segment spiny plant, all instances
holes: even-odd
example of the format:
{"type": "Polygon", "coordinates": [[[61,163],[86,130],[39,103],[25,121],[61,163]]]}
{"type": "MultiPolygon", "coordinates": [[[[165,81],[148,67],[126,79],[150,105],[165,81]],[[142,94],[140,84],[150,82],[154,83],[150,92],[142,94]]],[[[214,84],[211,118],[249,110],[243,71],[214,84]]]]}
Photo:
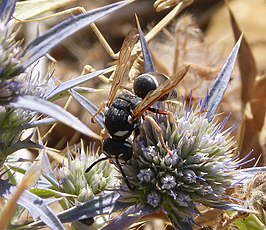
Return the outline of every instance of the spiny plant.
{"type": "MultiPolygon", "coordinates": [[[[17,23],[12,17],[16,1],[1,1],[0,8],[1,29],[0,48],[3,54],[0,59],[0,158],[2,168],[0,194],[5,199],[0,218],[0,229],[6,229],[48,227],[52,229],[66,229],[68,222],[73,229],[81,229],[88,226],[93,229],[125,229],[146,224],[149,217],[154,218],[158,213],[163,219],[165,224],[170,224],[176,229],[193,229],[197,224],[197,218],[203,215],[203,209],[220,209],[225,219],[211,224],[217,229],[226,229],[233,223],[241,229],[240,225],[249,226],[257,217],[256,228],[265,227],[264,214],[264,167],[241,168],[244,164],[254,161],[239,157],[232,133],[236,126],[227,126],[231,116],[222,119],[217,111],[230,81],[238,53],[244,53],[241,43],[246,43],[245,38],[240,34],[236,23],[233,24],[237,41],[234,47],[204,96],[195,102],[192,91],[188,99],[179,95],[162,102],[157,102],[156,94],[151,92],[142,101],[148,101],[140,115],[139,125],[127,139],[132,154],[126,162],[121,161],[121,149],[113,149],[115,156],[108,155],[101,145],[97,150],[93,144],[88,149],[82,140],[76,146],[69,145],[63,150],[52,149],[43,144],[41,135],[36,131],[39,126],[54,124],[59,121],[90,137],[101,140],[109,137],[107,133],[97,134],[70,113],[56,104],[57,99],[71,95],[100,125],[104,130],[106,113],[111,103],[105,107],[106,111],[95,116],[98,107],[81,93],[90,91],[85,87],[80,87],[81,84],[99,76],[106,79],[105,74],[113,71],[111,78],[111,93],[113,87],[117,87],[117,91],[124,87],[129,94],[133,94],[131,88],[132,80],[139,75],[147,73],[152,75],[157,73],[156,63],[147,44],[161,30],[185,7],[193,1],[170,1],[160,0],[155,2],[154,6],[159,11],[175,6],[173,10],[145,35],[141,29],[138,21],[137,41],[130,47],[123,47],[118,54],[111,55],[119,60],[114,67],[99,70],[56,85],[52,74],[38,75],[32,75],[37,61],[66,38],[88,25],[98,30],[94,23],[98,19],[123,7],[132,1],[122,1],[101,7],[70,18],[53,27],[24,46],[21,42],[15,42],[17,23]],[[22,167],[29,160],[16,158],[13,154],[17,149],[38,149],[38,157],[26,167],[22,167]],[[33,219],[23,219],[23,214],[26,210],[33,219]],[[227,192],[235,187],[240,188],[234,195],[227,192]],[[56,163],[50,163],[48,156],[58,159],[56,163]],[[249,214],[249,220],[245,222],[240,218],[249,214]],[[54,206],[59,207],[64,211],[56,213],[54,206]],[[146,110],[153,104],[152,113],[146,110]],[[22,175],[22,181],[18,179],[17,174],[22,175]],[[148,115],[150,119],[142,119],[148,115]],[[107,158],[110,162],[101,160],[107,158]]],[[[159,86],[161,98],[165,89],[159,86]]],[[[128,117],[128,122],[135,118],[128,117]]]]}

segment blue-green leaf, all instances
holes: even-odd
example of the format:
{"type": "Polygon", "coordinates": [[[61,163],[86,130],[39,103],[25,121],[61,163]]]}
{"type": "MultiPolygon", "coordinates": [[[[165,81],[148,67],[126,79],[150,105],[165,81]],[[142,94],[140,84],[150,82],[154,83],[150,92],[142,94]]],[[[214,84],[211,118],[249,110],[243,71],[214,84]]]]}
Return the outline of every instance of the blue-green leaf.
{"type": "Polygon", "coordinates": [[[100,136],[95,133],[91,130],[77,118],[59,106],[53,103],[40,98],[35,96],[26,95],[22,95],[17,97],[16,101],[10,103],[10,106],[14,108],[21,108],[39,112],[40,113],[50,116],[78,131],[86,135],[96,139],[101,139],[100,136]]]}
{"type": "Polygon", "coordinates": [[[242,172],[240,173],[245,173],[251,176],[251,177],[256,176],[254,175],[260,172],[266,172],[266,166],[262,166],[264,167],[256,167],[248,168],[240,169],[238,170],[242,172]]]}
{"type": "Polygon", "coordinates": [[[233,49],[230,54],[221,70],[210,89],[210,91],[209,89],[206,96],[205,96],[201,105],[201,110],[205,110],[207,111],[207,115],[206,116],[209,121],[213,118],[219,105],[228,86],[230,79],[237,57],[242,38],[242,36],[241,36],[233,49]]]}
{"type": "MultiPolygon", "coordinates": [[[[48,205],[51,203],[51,202],[41,198],[25,190],[20,198],[19,197],[18,204],[20,205],[27,209],[34,219],[38,219],[39,218],[48,226],[52,229],[56,229],[60,230],[61,229],[63,230],[64,228],[62,224],[58,218],[53,212],[48,205]]],[[[1,186],[0,190],[1,194],[4,198],[9,199],[10,196],[16,188],[17,187],[10,185],[6,180],[4,184],[2,180],[1,182],[1,186]],[[5,190],[3,195],[3,190],[5,190]]]]}
{"type": "Polygon", "coordinates": [[[45,33],[41,35],[27,45],[24,51],[21,56],[23,56],[24,62],[21,67],[20,71],[24,70],[33,63],[41,57],[48,53],[51,49],[57,45],[65,39],[79,30],[87,26],[110,13],[111,13],[131,2],[132,1],[121,1],[93,10],[89,11],[86,13],[71,17],[71,18],[64,21],[55,26],[49,30],[45,33]]]}
{"type": "Polygon", "coordinates": [[[118,197],[120,196],[119,193],[111,192],[113,193],[108,193],[101,196],[96,197],[93,199],[78,206],[67,210],[59,214],[58,217],[63,223],[71,221],[71,222],[77,220],[87,218],[92,218],[98,215],[110,213],[113,209],[114,205],[116,202],[118,197]]]}

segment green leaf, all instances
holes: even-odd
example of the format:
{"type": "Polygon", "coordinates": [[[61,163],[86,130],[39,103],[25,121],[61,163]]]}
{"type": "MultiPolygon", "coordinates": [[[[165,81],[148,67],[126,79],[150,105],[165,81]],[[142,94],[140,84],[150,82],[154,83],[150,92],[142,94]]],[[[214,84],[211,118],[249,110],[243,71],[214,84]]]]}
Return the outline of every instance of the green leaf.
{"type": "Polygon", "coordinates": [[[22,141],[18,141],[7,148],[1,151],[0,157],[0,161],[4,161],[5,158],[9,155],[21,149],[35,149],[42,148],[44,147],[40,145],[33,142],[28,139],[22,141]]]}
{"type": "Polygon", "coordinates": [[[52,117],[78,131],[86,135],[96,139],[101,139],[100,136],[95,133],[91,130],[84,124],[74,116],[59,106],[53,103],[40,98],[35,96],[23,95],[19,96],[18,96],[15,102],[10,103],[10,106],[14,108],[19,108],[26,109],[38,112],[49,116],[52,117]]]}
{"type": "Polygon", "coordinates": [[[43,189],[39,188],[31,188],[30,191],[31,192],[36,195],[43,198],[56,197],[54,196],[63,197],[76,197],[78,196],[67,194],[68,193],[63,193],[52,189],[46,188],[43,189]]]}
{"type": "Polygon", "coordinates": [[[237,219],[234,223],[238,228],[240,230],[265,230],[265,225],[262,224],[257,217],[253,214],[252,214],[242,219],[237,219]]]}

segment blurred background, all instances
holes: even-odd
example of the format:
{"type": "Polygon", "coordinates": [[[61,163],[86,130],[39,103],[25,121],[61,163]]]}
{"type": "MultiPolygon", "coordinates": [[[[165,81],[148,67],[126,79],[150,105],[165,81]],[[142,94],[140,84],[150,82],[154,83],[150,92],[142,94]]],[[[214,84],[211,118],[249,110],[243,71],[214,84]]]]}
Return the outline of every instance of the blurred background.
{"type": "MultiPolygon", "coordinates": [[[[244,34],[246,41],[254,56],[254,64],[248,56],[242,65],[252,66],[241,72],[237,66],[232,76],[228,90],[220,107],[221,119],[231,113],[228,125],[236,125],[235,138],[238,142],[238,150],[241,157],[245,156],[253,150],[249,157],[256,157],[255,161],[251,162],[249,166],[257,164],[263,165],[266,151],[265,110],[266,85],[265,76],[266,64],[265,60],[266,46],[266,23],[264,19],[266,14],[266,0],[233,0],[229,1],[215,0],[196,0],[186,8],[159,34],[152,40],[149,44],[155,63],[157,71],[171,76],[178,68],[187,64],[192,64],[189,74],[178,87],[179,96],[189,97],[192,90],[193,101],[203,97],[211,83],[225,62],[236,41],[233,32],[229,14],[228,6],[230,7],[240,29],[244,34]],[[252,77],[254,83],[249,83],[252,77]]],[[[105,50],[91,28],[86,28],[67,39],[50,52],[51,57],[57,61],[52,65],[45,61],[43,65],[49,65],[54,77],[58,82],[77,77],[81,74],[85,66],[89,65],[97,70],[110,66],[115,61],[105,50]]],[[[134,13],[138,15],[144,33],[148,32],[152,27],[172,10],[172,8],[157,13],[153,6],[154,0],[136,0],[134,3],[97,22],[97,26],[114,51],[118,52],[127,33],[136,26],[134,13]]],[[[68,143],[78,143],[81,137],[88,142],[95,141],[76,133],[70,128],[58,123],[45,139],[49,146],[60,150],[65,148],[68,143]]],[[[39,33],[67,18],[80,12],[76,10],[71,13],[36,22],[28,22],[23,24],[23,31],[26,36],[26,43],[39,33]]],[[[68,0],[58,9],[53,12],[50,11],[47,15],[79,6],[89,10],[117,1],[100,0],[96,1],[82,1],[68,0]]],[[[97,105],[107,97],[109,86],[98,78],[86,83],[87,87],[102,89],[101,96],[91,93],[86,96],[97,105]]],[[[67,110],[79,117],[96,132],[100,132],[99,126],[91,124],[89,114],[82,109],[73,99],[67,110]]],[[[59,103],[64,106],[67,99],[60,99],[59,103]]],[[[42,133],[46,132],[49,128],[43,128],[42,133]]],[[[243,61],[245,54],[241,53],[243,61]]]]}
{"type": "MultiPolygon", "coordinates": [[[[266,0],[230,0],[226,1],[218,0],[196,0],[186,8],[165,27],[161,32],[150,41],[149,45],[155,64],[156,70],[170,76],[183,66],[191,64],[189,72],[183,81],[177,87],[178,99],[189,100],[191,94],[193,102],[197,104],[199,98],[203,97],[225,62],[236,41],[233,30],[229,12],[230,7],[239,29],[244,33],[244,38],[239,55],[239,63],[234,69],[228,89],[220,106],[217,118],[221,120],[230,115],[226,127],[235,126],[234,135],[236,142],[236,153],[241,159],[248,155],[248,159],[255,159],[242,167],[251,167],[255,165],[265,165],[266,143],[266,127],[265,123],[266,105],[266,64],[265,60],[266,46],[266,23],[265,19],[266,11],[266,0]]],[[[88,27],[80,31],[66,40],[51,51],[49,58],[43,58],[36,69],[42,75],[47,74],[47,65],[58,84],[81,75],[85,66],[90,66],[92,70],[99,70],[115,64],[116,60],[107,53],[92,29],[88,27]]],[[[119,51],[126,34],[136,25],[135,18],[135,13],[137,14],[145,34],[150,30],[173,9],[173,7],[157,13],[153,5],[155,1],[151,0],[136,0],[132,4],[100,20],[96,23],[99,29],[115,53],[119,51]]],[[[37,35],[71,16],[81,13],[78,7],[83,7],[86,11],[118,1],[98,0],[65,0],[60,2],[61,6],[54,10],[38,16],[38,17],[51,16],[49,19],[22,23],[21,36],[26,44],[37,35]],[[53,16],[53,14],[62,12],[71,8],[71,13],[53,16]]],[[[62,156],[67,146],[71,146],[80,142],[80,137],[88,146],[95,141],[78,133],[65,125],[58,124],[46,135],[50,127],[41,128],[41,132],[44,136],[43,141],[48,147],[57,149],[62,156]]],[[[111,85],[98,78],[96,78],[83,85],[95,89],[101,89],[101,92],[85,94],[96,106],[106,99],[111,85]]],[[[99,135],[101,128],[96,124],[92,124],[90,120],[91,116],[73,99],[67,108],[71,113],[78,117],[99,135]]],[[[158,216],[146,217],[146,220],[152,219],[151,225],[146,225],[146,229],[164,229],[164,223],[155,219],[164,218],[159,212],[158,216]]],[[[212,210],[211,215],[206,214],[203,219],[197,220],[199,224],[207,226],[209,221],[214,221],[213,217],[219,215],[219,211],[212,210]]],[[[62,107],[66,105],[68,98],[57,100],[62,107]]],[[[97,146],[101,144],[96,142],[97,146]]]]}

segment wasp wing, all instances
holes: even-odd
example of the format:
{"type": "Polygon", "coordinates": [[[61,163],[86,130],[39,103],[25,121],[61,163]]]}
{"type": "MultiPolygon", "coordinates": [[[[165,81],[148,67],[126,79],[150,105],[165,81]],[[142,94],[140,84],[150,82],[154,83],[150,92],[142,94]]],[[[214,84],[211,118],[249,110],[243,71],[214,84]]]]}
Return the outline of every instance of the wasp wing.
{"type": "Polygon", "coordinates": [[[158,88],[148,94],[134,110],[133,113],[133,118],[136,119],[140,118],[145,111],[156,102],[160,100],[160,98],[161,98],[168,93],[170,93],[184,77],[186,74],[189,68],[189,66],[186,66],[178,72],[168,79],[166,80],[161,84],[160,84],[158,88]]]}
{"type": "Polygon", "coordinates": [[[110,91],[107,100],[107,106],[111,105],[116,95],[116,94],[122,83],[123,79],[124,76],[129,74],[130,67],[131,61],[131,53],[135,45],[138,41],[139,37],[138,32],[139,31],[135,28],[129,32],[126,37],[121,47],[116,68],[114,75],[114,77],[110,91]]]}

